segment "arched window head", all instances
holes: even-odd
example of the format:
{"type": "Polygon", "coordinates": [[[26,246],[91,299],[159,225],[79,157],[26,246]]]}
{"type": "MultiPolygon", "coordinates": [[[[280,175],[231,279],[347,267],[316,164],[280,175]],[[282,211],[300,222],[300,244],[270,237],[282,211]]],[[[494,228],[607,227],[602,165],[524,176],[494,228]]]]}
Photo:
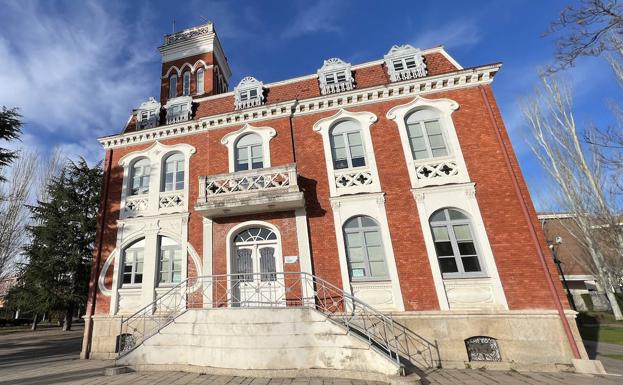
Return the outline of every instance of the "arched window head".
{"type": "Polygon", "coordinates": [[[204,70],[205,69],[201,68],[197,70],[196,77],[196,94],[199,95],[203,94],[205,92],[204,87],[204,70]]]}
{"type": "Polygon", "coordinates": [[[177,74],[172,74],[169,78],[169,99],[175,98],[177,95],[177,74]]]}
{"type": "Polygon", "coordinates": [[[365,166],[366,164],[365,151],[362,139],[361,129],[358,123],[350,120],[346,120],[336,124],[330,131],[330,141],[332,153],[334,169],[340,169],[365,166]]]}
{"type": "Polygon", "coordinates": [[[384,249],[382,242],[380,228],[377,222],[373,218],[366,216],[358,216],[350,219],[345,223],[343,227],[345,246],[351,279],[355,280],[370,279],[384,279],[388,278],[388,274],[384,249]]]}
{"type": "Polygon", "coordinates": [[[185,180],[184,172],[185,160],[183,154],[179,153],[175,153],[165,158],[163,171],[164,173],[162,180],[163,180],[162,190],[167,191],[184,190],[184,178],[185,180]]]}
{"type": "Polygon", "coordinates": [[[191,72],[187,71],[183,73],[183,91],[182,95],[185,96],[191,95],[190,94],[190,73],[191,72]]]}
{"type": "Polygon", "coordinates": [[[180,245],[176,242],[168,237],[161,236],[158,238],[159,244],[159,271],[158,280],[159,284],[172,284],[181,282],[182,270],[182,253],[180,245]]]}
{"type": "Polygon", "coordinates": [[[482,275],[483,273],[476,246],[470,219],[462,212],[456,209],[450,208],[444,208],[433,213],[429,220],[436,252],[441,272],[444,278],[468,276],[482,275]]]}
{"type": "Polygon", "coordinates": [[[235,150],[235,171],[239,171],[246,170],[263,168],[263,155],[262,140],[259,135],[253,133],[242,136],[236,143],[235,150]]]}
{"type": "Polygon", "coordinates": [[[123,250],[122,261],[123,261],[122,286],[129,285],[138,285],[142,283],[144,256],[145,239],[142,239],[135,242],[123,250]]]}
{"type": "Polygon", "coordinates": [[[425,159],[445,156],[449,155],[448,147],[443,132],[438,113],[430,109],[421,109],[409,115],[406,120],[407,133],[413,158],[415,160],[425,159]]]}
{"type": "Polygon", "coordinates": [[[149,159],[145,158],[141,158],[141,159],[133,163],[131,170],[129,191],[130,195],[146,194],[149,190],[150,172],[151,172],[149,159]]]}

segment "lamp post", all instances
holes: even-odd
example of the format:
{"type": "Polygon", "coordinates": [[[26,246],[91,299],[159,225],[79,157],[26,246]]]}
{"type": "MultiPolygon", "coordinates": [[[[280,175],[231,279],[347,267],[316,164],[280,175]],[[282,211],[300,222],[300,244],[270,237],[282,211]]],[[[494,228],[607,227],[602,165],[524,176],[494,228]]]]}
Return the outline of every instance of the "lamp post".
{"type": "Polygon", "coordinates": [[[564,274],[561,264],[562,262],[558,259],[557,254],[557,248],[562,242],[562,237],[556,236],[553,241],[548,241],[548,246],[552,251],[553,259],[557,267],[559,273],[562,278],[563,284],[566,291],[567,297],[570,304],[573,310],[577,312],[577,309],[572,295],[569,288],[568,283],[564,274]]]}

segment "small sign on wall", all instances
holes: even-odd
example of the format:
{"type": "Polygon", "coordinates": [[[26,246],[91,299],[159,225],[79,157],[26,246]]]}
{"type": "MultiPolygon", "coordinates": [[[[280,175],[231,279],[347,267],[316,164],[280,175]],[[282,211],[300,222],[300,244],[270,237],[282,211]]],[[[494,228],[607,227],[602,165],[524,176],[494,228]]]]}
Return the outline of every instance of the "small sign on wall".
{"type": "Polygon", "coordinates": [[[290,264],[295,263],[298,261],[298,256],[285,256],[284,259],[286,264],[290,264]]]}

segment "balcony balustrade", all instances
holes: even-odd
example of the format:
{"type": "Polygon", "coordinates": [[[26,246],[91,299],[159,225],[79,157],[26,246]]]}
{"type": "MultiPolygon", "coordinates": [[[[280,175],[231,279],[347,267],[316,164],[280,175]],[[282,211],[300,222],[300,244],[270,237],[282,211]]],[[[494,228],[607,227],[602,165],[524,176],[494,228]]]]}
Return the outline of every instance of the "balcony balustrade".
{"type": "Polygon", "coordinates": [[[138,216],[142,214],[147,211],[149,203],[148,194],[141,194],[139,195],[133,195],[125,197],[124,216],[127,217],[131,217],[138,216]]]}
{"type": "Polygon", "coordinates": [[[213,217],[228,216],[267,211],[281,211],[304,207],[303,193],[299,190],[295,163],[283,166],[242,171],[231,173],[199,177],[200,192],[195,209],[207,217],[213,217]]]}
{"type": "Polygon", "coordinates": [[[414,163],[416,178],[416,188],[430,186],[465,182],[465,176],[457,162],[453,157],[446,157],[442,158],[436,158],[419,161],[415,161],[414,163]]]}

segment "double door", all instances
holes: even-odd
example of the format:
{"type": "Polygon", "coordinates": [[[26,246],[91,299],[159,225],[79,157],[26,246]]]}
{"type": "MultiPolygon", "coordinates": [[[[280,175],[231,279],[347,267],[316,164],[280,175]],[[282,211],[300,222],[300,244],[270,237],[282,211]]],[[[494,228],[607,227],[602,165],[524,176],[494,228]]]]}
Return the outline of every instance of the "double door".
{"type": "Polygon", "coordinates": [[[277,274],[277,243],[248,243],[235,244],[232,263],[232,306],[247,307],[284,306],[285,302],[284,274],[277,274]]]}

